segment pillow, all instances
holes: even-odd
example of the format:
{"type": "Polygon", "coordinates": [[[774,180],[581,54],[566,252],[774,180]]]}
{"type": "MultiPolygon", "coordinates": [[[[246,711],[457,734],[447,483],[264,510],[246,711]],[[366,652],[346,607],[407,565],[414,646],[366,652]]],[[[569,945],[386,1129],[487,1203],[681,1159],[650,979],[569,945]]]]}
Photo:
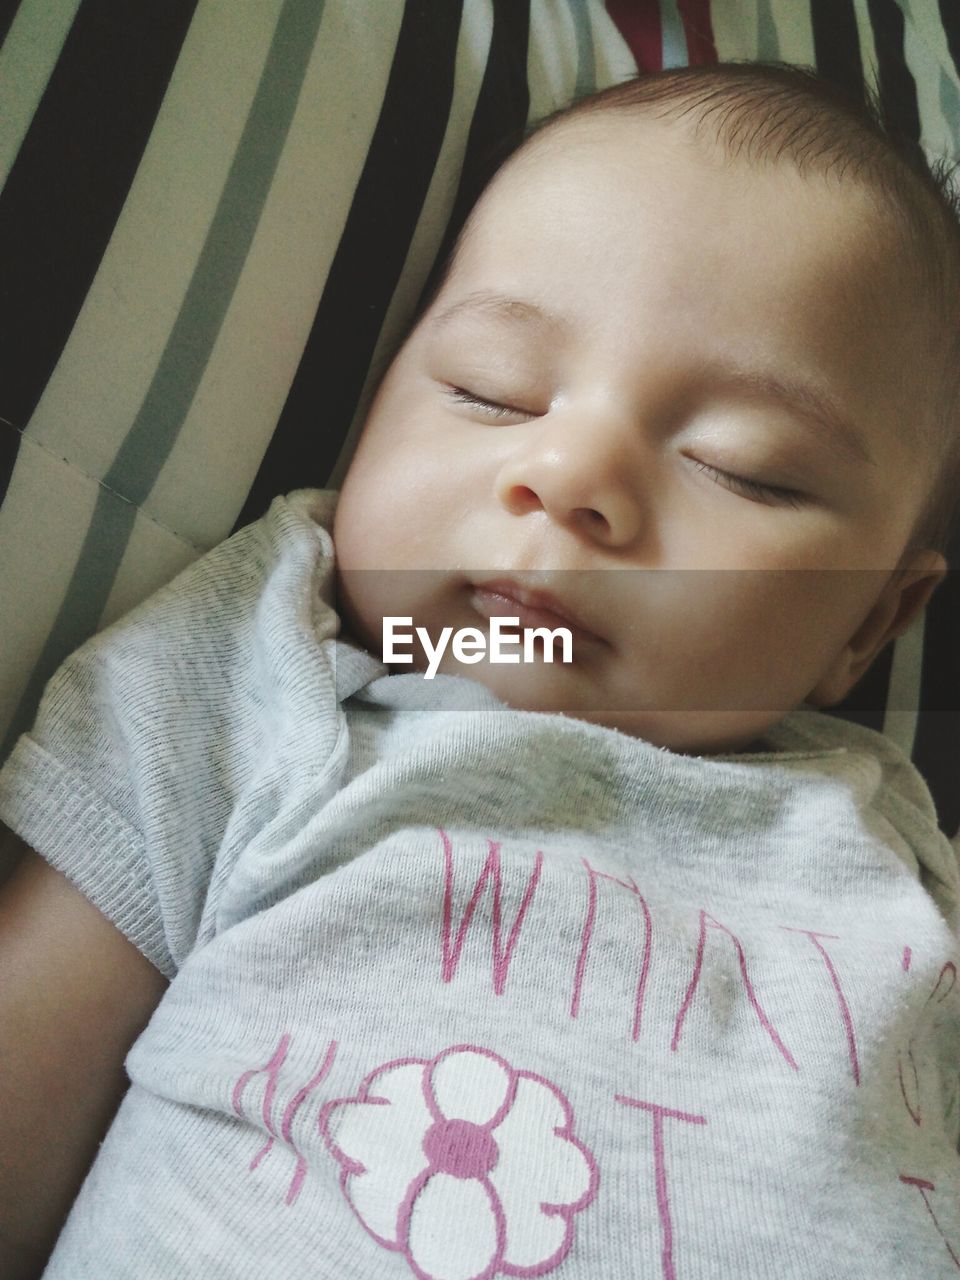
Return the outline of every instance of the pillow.
{"type": "MultiPolygon", "coordinates": [[[[31,722],[45,682],[69,652],[265,508],[276,493],[340,484],[374,387],[409,322],[431,269],[470,207],[489,153],[502,138],[579,95],[660,66],[746,58],[814,64],[835,80],[875,84],[887,112],[931,153],[960,154],[960,19],[949,6],[844,5],[688,0],[528,0],[366,0],[267,0],[226,9],[220,0],[169,0],[163,5],[106,6],[102,1],[23,2],[0,21],[0,80],[8,86],[0,133],[0,255],[7,328],[0,351],[0,761],[31,722]]],[[[960,825],[960,630],[956,575],[951,573],[925,613],[836,711],[889,734],[911,755],[931,787],[944,831],[953,836],[960,825]]]]}

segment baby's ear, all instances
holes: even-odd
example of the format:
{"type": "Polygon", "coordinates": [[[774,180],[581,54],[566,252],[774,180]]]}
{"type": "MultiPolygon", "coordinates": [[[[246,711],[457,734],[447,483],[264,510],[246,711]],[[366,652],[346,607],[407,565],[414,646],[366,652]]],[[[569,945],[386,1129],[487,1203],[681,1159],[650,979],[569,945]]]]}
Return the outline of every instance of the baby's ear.
{"type": "Polygon", "coordinates": [[[906,632],[946,575],[947,563],[939,552],[925,550],[912,553],[891,576],[864,622],[807,696],[807,702],[816,707],[831,706],[841,701],[865,673],[876,657],[889,642],[906,632]]]}

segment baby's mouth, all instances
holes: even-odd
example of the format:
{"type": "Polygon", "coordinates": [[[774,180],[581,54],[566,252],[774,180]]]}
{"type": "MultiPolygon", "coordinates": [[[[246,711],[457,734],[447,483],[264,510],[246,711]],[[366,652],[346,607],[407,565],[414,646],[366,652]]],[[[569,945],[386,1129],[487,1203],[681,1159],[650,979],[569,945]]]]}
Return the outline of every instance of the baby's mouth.
{"type": "Polygon", "coordinates": [[[521,628],[545,628],[552,630],[562,627],[568,629],[575,643],[602,643],[601,637],[587,629],[567,606],[546,592],[529,590],[511,580],[500,579],[472,585],[470,597],[471,606],[482,616],[488,619],[495,617],[517,617],[521,628]]]}

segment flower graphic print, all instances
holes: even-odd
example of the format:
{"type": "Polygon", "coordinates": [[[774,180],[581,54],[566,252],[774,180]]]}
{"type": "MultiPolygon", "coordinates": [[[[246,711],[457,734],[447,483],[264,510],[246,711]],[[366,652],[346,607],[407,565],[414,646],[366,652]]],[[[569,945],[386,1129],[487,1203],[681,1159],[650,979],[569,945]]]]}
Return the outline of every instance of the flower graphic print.
{"type": "Polygon", "coordinates": [[[573,1110],[562,1092],[542,1076],[518,1069],[490,1050],[462,1044],[445,1050],[432,1059],[400,1059],[380,1065],[364,1080],[355,1096],[326,1103],[319,1124],[331,1153],[341,1165],[341,1191],[366,1231],[383,1247],[403,1253],[413,1274],[422,1280],[487,1280],[495,1276],[542,1276],[556,1268],[574,1245],[575,1216],[595,1199],[599,1175],[592,1153],[573,1135],[573,1110]]]}

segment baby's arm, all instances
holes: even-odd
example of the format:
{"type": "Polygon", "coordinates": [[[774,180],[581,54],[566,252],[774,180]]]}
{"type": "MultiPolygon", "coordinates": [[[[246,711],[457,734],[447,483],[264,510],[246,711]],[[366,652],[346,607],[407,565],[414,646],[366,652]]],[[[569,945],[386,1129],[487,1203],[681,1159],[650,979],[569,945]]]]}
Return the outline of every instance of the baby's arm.
{"type": "Polygon", "coordinates": [[[0,1275],[6,1280],[27,1280],[40,1274],[66,1216],[128,1083],[122,1066],[130,1046],[145,1025],[164,992],[168,981],[60,872],[55,871],[0,823],[0,859],[20,857],[19,865],[0,890],[0,1275]]]}

